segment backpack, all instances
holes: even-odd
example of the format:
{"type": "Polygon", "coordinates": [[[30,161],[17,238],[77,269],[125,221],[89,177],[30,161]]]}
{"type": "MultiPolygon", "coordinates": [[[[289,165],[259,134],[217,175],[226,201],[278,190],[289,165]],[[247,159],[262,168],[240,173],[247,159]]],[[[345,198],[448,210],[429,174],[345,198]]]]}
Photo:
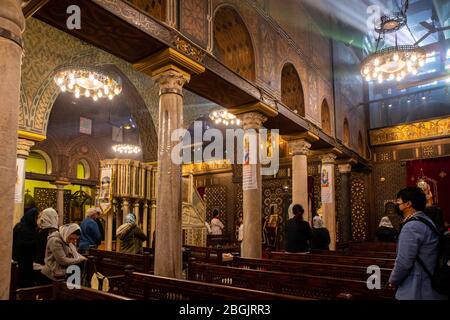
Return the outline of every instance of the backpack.
{"type": "Polygon", "coordinates": [[[450,295],[450,260],[449,262],[450,254],[450,232],[439,232],[433,223],[421,217],[414,217],[406,222],[414,221],[418,221],[423,223],[429,227],[438,237],[439,240],[438,245],[438,253],[437,262],[433,273],[428,269],[422,259],[417,255],[416,259],[418,263],[419,263],[431,280],[431,285],[434,290],[439,293],[445,295],[450,295]]]}

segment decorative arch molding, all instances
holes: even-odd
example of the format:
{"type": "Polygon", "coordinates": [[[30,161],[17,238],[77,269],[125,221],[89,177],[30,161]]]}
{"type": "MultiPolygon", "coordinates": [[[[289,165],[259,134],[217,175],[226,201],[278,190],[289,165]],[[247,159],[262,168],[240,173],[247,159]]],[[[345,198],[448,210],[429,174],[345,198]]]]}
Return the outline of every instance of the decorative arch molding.
{"type": "Polygon", "coordinates": [[[347,118],[344,119],[343,128],[343,143],[347,146],[349,147],[350,145],[350,132],[349,123],[347,119],[347,118]]]}
{"type": "Polygon", "coordinates": [[[286,105],[293,111],[303,117],[305,116],[305,104],[304,93],[302,83],[299,75],[295,67],[292,63],[287,63],[282,67],[281,86],[281,98],[282,102],[286,105]]]}
{"type": "Polygon", "coordinates": [[[91,167],[89,163],[85,158],[81,158],[78,163],[77,165],[77,167],[79,163],[80,164],[83,166],[85,172],[84,179],[90,179],[91,173],[91,167]]]}
{"type": "Polygon", "coordinates": [[[213,53],[216,58],[242,77],[253,82],[256,80],[256,61],[254,41],[248,27],[237,9],[229,3],[219,5],[215,8],[213,16],[213,53]]]}
{"type": "Polygon", "coordinates": [[[332,130],[331,121],[331,116],[330,109],[328,104],[327,99],[323,99],[321,107],[321,126],[323,131],[329,135],[331,135],[332,130]]]}
{"type": "Polygon", "coordinates": [[[100,164],[100,160],[105,158],[103,154],[99,152],[95,145],[90,142],[88,136],[81,136],[71,140],[68,144],[64,149],[62,153],[67,157],[65,157],[69,162],[67,168],[67,178],[77,178],[77,167],[79,162],[83,162],[88,164],[89,170],[89,179],[99,179],[99,174],[98,169],[100,164]]]}
{"type": "Polygon", "coordinates": [[[141,98],[145,107],[149,112],[156,131],[158,124],[158,105],[159,101],[158,88],[151,78],[133,69],[130,64],[112,55],[97,48],[87,45],[83,42],[67,34],[34,19],[30,19],[27,23],[27,30],[24,34],[24,38],[29,46],[33,48],[24,58],[22,69],[22,82],[19,112],[19,129],[39,134],[46,135],[50,113],[56,99],[60,92],[53,80],[57,70],[64,67],[96,67],[113,66],[132,84],[133,88],[141,98]],[[40,34],[47,34],[43,39],[40,34]]]}
{"type": "Polygon", "coordinates": [[[47,175],[51,175],[53,171],[52,165],[52,161],[49,155],[45,151],[38,149],[33,149],[32,148],[31,153],[36,153],[38,154],[45,160],[46,164],[46,173],[47,175]]]}

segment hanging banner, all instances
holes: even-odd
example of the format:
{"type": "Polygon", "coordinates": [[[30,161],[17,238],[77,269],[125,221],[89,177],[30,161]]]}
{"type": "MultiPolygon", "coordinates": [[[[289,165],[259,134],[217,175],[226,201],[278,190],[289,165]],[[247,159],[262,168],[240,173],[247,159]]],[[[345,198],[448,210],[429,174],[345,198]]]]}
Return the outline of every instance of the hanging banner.
{"type": "Polygon", "coordinates": [[[99,203],[101,207],[103,210],[110,206],[111,202],[112,185],[111,184],[112,168],[110,167],[108,168],[102,168],[101,170],[101,174],[100,179],[101,185],[99,197],[99,203]]]}
{"type": "Polygon", "coordinates": [[[331,185],[332,183],[331,178],[332,180],[331,170],[333,169],[332,165],[324,165],[322,166],[321,175],[321,200],[322,204],[329,204],[333,202],[332,191],[331,185]]]}
{"type": "Polygon", "coordinates": [[[25,159],[21,158],[17,158],[16,165],[16,174],[15,195],[15,203],[22,203],[24,200],[23,196],[24,184],[24,174],[23,174],[25,170],[25,159]]]}
{"type": "Polygon", "coordinates": [[[248,135],[244,137],[244,161],[242,167],[242,188],[245,192],[245,190],[250,190],[257,189],[258,187],[258,183],[256,175],[256,165],[251,165],[250,158],[250,139],[248,135]]]}

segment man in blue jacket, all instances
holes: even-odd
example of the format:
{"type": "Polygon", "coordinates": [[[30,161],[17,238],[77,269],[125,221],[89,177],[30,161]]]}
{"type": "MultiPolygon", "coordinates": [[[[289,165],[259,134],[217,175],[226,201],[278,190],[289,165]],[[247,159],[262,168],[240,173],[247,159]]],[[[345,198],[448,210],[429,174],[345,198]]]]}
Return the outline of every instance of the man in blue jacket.
{"type": "Polygon", "coordinates": [[[397,255],[394,267],[389,279],[390,287],[397,288],[396,299],[401,300],[436,300],[445,299],[448,297],[438,294],[432,287],[430,278],[417,260],[417,256],[421,258],[428,270],[434,271],[438,256],[438,236],[424,223],[417,219],[425,219],[433,224],[432,220],[422,212],[426,206],[426,197],[422,190],[416,187],[409,187],[400,191],[397,196],[397,209],[402,212],[403,219],[397,247],[397,255]]]}
{"type": "Polygon", "coordinates": [[[81,234],[79,248],[80,252],[86,252],[90,248],[97,248],[98,245],[100,245],[102,236],[97,223],[95,219],[97,219],[98,215],[98,211],[94,208],[89,208],[86,214],[86,218],[83,221],[80,226],[81,230],[81,234]]]}

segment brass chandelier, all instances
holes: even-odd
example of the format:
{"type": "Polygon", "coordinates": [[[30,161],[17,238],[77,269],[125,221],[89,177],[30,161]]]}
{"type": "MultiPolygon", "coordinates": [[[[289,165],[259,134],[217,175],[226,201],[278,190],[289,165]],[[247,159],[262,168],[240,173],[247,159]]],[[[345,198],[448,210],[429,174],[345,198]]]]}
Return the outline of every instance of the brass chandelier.
{"type": "Polygon", "coordinates": [[[417,74],[419,68],[425,64],[426,56],[426,51],[418,46],[414,36],[408,26],[406,13],[408,8],[408,0],[405,0],[400,11],[392,14],[382,16],[375,30],[379,35],[376,44],[375,52],[362,61],[361,68],[361,73],[366,81],[378,81],[378,83],[394,80],[401,81],[409,74],[417,74]],[[416,43],[410,45],[398,45],[397,32],[405,26],[416,43]],[[380,43],[388,33],[395,33],[395,45],[380,49],[380,43]]]}

